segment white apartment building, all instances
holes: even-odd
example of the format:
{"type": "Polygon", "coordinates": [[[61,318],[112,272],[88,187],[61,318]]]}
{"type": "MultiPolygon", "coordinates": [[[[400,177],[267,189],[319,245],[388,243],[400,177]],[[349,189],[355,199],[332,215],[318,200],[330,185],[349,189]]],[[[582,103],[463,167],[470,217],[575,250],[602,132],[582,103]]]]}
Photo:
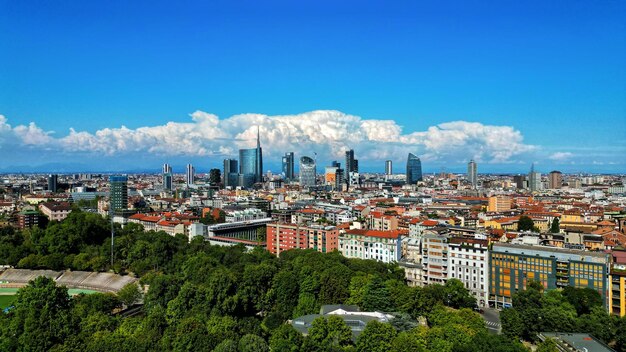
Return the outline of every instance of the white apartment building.
{"type": "Polygon", "coordinates": [[[339,236],[339,250],[344,256],[349,258],[372,259],[386,263],[396,262],[400,260],[402,232],[397,230],[395,231],[384,231],[357,229],[352,229],[339,236]]]}
{"type": "Polygon", "coordinates": [[[489,273],[488,266],[489,262],[488,247],[488,240],[484,239],[464,238],[450,238],[448,245],[449,250],[448,257],[448,279],[459,279],[476,299],[478,306],[484,306],[488,304],[488,293],[489,273]]]}

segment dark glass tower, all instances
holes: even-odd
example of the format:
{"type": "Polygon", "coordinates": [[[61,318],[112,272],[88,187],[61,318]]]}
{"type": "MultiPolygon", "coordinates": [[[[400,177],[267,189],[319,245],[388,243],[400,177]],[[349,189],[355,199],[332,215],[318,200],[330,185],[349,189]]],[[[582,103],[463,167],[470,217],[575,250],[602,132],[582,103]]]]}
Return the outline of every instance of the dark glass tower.
{"type": "Polygon", "coordinates": [[[345,169],[347,173],[354,172],[358,172],[358,162],[359,161],[354,158],[354,150],[350,150],[345,152],[346,160],[345,169]]]}
{"type": "Polygon", "coordinates": [[[422,170],[420,158],[415,155],[409,152],[407,161],[406,180],[407,184],[414,184],[422,180],[422,170]]]}
{"type": "Polygon", "coordinates": [[[238,183],[238,172],[239,174],[238,165],[238,161],[234,159],[225,159],[224,162],[223,171],[224,183],[224,187],[236,187],[238,183]]]}
{"type": "Polygon", "coordinates": [[[110,211],[114,213],[119,210],[127,209],[128,205],[128,192],[127,183],[128,179],[127,176],[109,176],[110,190],[110,211]]]}
{"type": "Polygon", "coordinates": [[[262,149],[260,145],[260,133],[257,129],[257,144],[256,148],[250,149],[239,149],[239,162],[240,174],[248,177],[253,183],[258,182],[262,182],[262,172],[263,168],[262,155],[262,149]]]}
{"type": "Polygon", "coordinates": [[[53,193],[57,192],[58,175],[54,174],[50,174],[48,177],[47,181],[48,185],[48,190],[53,193]]]}
{"type": "Polygon", "coordinates": [[[282,158],[282,171],[285,176],[285,179],[290,180],[294,179],[294,153],[292,152],[287,152],[282,158]]]}

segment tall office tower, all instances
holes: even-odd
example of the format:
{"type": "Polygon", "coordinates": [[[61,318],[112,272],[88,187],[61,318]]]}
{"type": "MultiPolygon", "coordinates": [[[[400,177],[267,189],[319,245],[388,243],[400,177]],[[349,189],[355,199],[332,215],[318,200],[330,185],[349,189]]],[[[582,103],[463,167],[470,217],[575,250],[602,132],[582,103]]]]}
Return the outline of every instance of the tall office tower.
{"type": "Polygon", "coordinates": [[[172,173],[172,166],[166,163],[162,165],[162,174],[172,173]]]}
{"type": "Polygon", "coordinates": [[[335,182],[334,189],[338,191],[342,191],[345,180],[344,179],[344,169],[338,168],[337,168],[335,172],[335,182]]]}
{"type": "Polygon", "coordinates": [[[408,154],[406,169],[406,184],[415,184],[419,181],[423,181],[422,172],[421,161],[417,156],[412,153],[408,154]]]}
{"type": "Polygon", "coordinates": [[[514,177],[513,175],[513,180],[516,185],[517,188],[520,189],[524,189],[526,186],[526,176],[524,175],[515,175],[514,177]]]}
{"type": "Polygon", "coordinates": [[[477,165],[474,160],[470,160],[468,164],[467,178],[470,183],[472,188],[475,189],[477,185],[477,165]]]}
{"type": "Polygon", "coordinates": [[[194,184],[195,174],[195,169],[192,164],[187,164],[186,169],[186,184],[188,185],[192,185],[194,184]]]}
{"type": "Polygon", "coordinates": [[[162,181],[164,190],[172,190],[173,186],[173,177],[171,172],[167,172],[162,175],[162,181]]]}
{"type": "Polygon", "coordinates": [[[390,176],[388,175],[392,175],[393,171],[392,170],[392,160],[387,160],[385,163],[385,175],[390,176]]]}
{"type": "Polygon", "coordinates": [[[223,178],[224,187],[236,187],[238,184],[238,176],[239,172],[238,167],[238,161],[234,159],[225,159],[223,169],[223,178]]]}
{"type": "Polygon", "coordinates": [[[302,187],[311,187],[316,185],[316,165],[315,160],[307,156],[300,157],[300,167],[299,171],[300,185],[302,187]]]}
{"type": "Polygon", "coordinates": [[[352,174],[358,174],[358,160],[354,158],[354,150],[351,149],[345,152],[346,162],[345,166],[346,182],[348,186],[353,185],[352,181],[356,178],[349,176],[352,174]]]}
{"type": "Polygon", "coordinates": [[[214,168],[209,170],[209,181],[212,186],[216,186],[220,184],[221,182],[221,170],[219,169],[214,168]]]}
{"type": "Polygon", "coordinates": [[[109,176],[109,184],[110,188],[109,192],[110,204],[110,211],[113,215],[117,211],[127,209],[128,205],[128,190],[127,186],[128,176],[109,176]]]}
{"type": "Polygon", "coordinates": [[[239,160],[240,174],[244,175],[244,179],[247,180],[244,186],[247,187],[251,186],[250,180],[254,183],[263,181],[263,177],[262,172],[263,168],[262,159],[262,149],[260,146],[260,133],[258,128],[257,131],[257,147],[252,149],[239,149],[239,160]]]}
{"type": "Polygon", "coordinates": [[[287,152],[282,158],[282,171],[284,175],[286,180],[292,180],[294,177],[294,153],[292,152],[287,152]]]}
{"type": "Polygon", "coordinates": [[[49,176],[48,174],[47,184],[48,182],[48,191],[55,193],[57,192],[58,175],[54,174],[50,174],[49,176]]]}
{"type": "Polygon", "coordinates": [[[562,174],[560,171],[550,171],[548,180],[550,189],[560,189],[562,186],[563,181],[562,174]]]}
{"type": "Polygon", "coordinates": [[[531,167],[531,169],[528,176],[529,187],[531,192],[533,192],[538,191],[542,189],[541,174],[540,172],[535,172],[534,169],[534,162],[531,167]]]}
{"type": "Polygon", "coordinates": [[[347,173],[354,172],[358,172],[358,160],[354,158],[354,150],[350,150],[345,152],[346,160],[345,169],[347,173]]]}

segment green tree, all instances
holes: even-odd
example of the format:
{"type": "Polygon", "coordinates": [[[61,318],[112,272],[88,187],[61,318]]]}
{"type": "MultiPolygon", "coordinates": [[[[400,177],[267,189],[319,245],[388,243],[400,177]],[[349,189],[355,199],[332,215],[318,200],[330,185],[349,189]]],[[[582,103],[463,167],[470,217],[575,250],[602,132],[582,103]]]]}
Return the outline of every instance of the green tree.
{"type": "Polygon", "coordinates": [[[385,283],[380,277],[376,276],[365,286],[364,291],[362,307],[361,308],[366,311],[391,311],[393,307],[392,308],[392,304],[388,288],[385,283]]]}
{"type": "Polygon", "coordinates": [[[365,328],[357,339],[356,347],[358,352],[386,352],[391,350],[393,340],[397,337],[397,332],[391,325],[373,320],[368,322],[365,328]]]}
{"type": "Polygon", "coordinates": [[[239,342],[239,352],[265,352],[269,351],[269,347],[265,340],[259,336],[251,334],[247,334],[242,337],[239,342]]]}
{"type": "Polygon", "coordinates": [[[274,330],[271,336],[270,341],[270,350],[277,352],[295,352],[300,351],[300,347],[302,346],[303,340],[302,334],[296,330],[289,324],[283,324],[274,330]]]}
{"type": "Polygon", "coordinates": [[[551,224],[550,228],[550,232],[553,233],[559,233],[560,231],[560,222],[559,218],[554,218],[554,219],[551,224]]]}
{"type": "Polygon", "coordinates": [[[226,339],[219,343],[213,351],[214,352],[239,352],[237,343],[230,339],[226,339]]]}
{"type": "Polygon", "coordinates": [[[534,221],[529,217],[524,215],[522,215],[518,221],[518,231],[533,231],[535,227],[534,225],[534,221]]]}
{"type": "Polygon", "coordinates": [[[558,350],[556,342],[551,338],[546,338],[544,341],[539,344],[536,350],[536,352],[557,352],[560,350],[558,350]]]}
{"type": "Polygon", "coordinates": [[[126,285],[117,293],[118,299],[119,297],[120,302],[127,306],[130,306],[138,302],[141,298],[142,294],[138,285],[134,282],[126,285]]]}
{"type": "Polygon", "coordinates": [[[426,352],[427,342],[424,337],[414,332],[407,331],[399,333],[392,341],[392,346],[391,350],[395,352],[426,352]]]}
{"type": "Polygon", "coordinates": [[[476,307],[476,300],[465,287],[461,281],[457,279],[450,279],[445,283],[444,288],[444,305],[455,308],[472,308],[476,307]]]}
{"type": "Polygon", "coordinates": [[[500,315],[500,319],[504,335],[512,339],[519,339],[524,336],[525,330],[525,323],[521,315],[518,310],[511,308],[501,310],[500,315]]]}
{"type": "Polygon", "coordinates": [[[57,344],[61,344],[66,338],[74,334],[77,328],[70,317],[71,301],[65,287],[57,287],[53,280],[45,277],[38,277],[23,288],[18,291],[14,305],[9,317],[9,323],[0,343],[0,350],[12,351],[47,351],[57,344]]]}
{"type": "Polygon", "coordinates": [[[600,294],[596,290],[589,288],[577,288],[568,286],[563,289],[562,293],[565,298],[568,302],[574,306],[578,315],[589,314],[594,307],[603,307],[604,302],[600,294]]]}

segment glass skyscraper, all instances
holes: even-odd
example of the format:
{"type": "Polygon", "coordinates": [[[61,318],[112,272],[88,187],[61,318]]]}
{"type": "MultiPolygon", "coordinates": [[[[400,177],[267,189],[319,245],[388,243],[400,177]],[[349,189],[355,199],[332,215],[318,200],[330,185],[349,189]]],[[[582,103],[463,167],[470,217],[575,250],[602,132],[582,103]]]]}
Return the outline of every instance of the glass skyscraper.
{"type": "Polygon", "coordinates": [[[307,156],[300,157],[300,171],[299,169],[300,185],[302,187],[311,187],[316,185],[316,165],[315,160],[307,156]]]}
{"type": "Polygon", "coordinates": [[[294,153],[292,152],[287,152],[282,158],[282,172],[287,180],[292,180],[294,177],[294,153]]]}
{"type": "MultiPolygon", "coordinates": [[[[239,173],[245,176],[245,180],[252,180],[252,183],[262,182],[263,178],[262,177],[263,164],[262,159],[262,149],[260,145],[260,133],[257,129],[257,144],[256,148],[250,149],[239,149],[239,173]]],[[[243,186],[248,188],[251,184],[247,184],[243,186]]],[[[245,182],[249,183],[249,181],[245,182]]]]}
{"type": "Polygon", "coordinates": [[[420,158],[415,155],[409,152],[407,161],[406,180],[407,184],[414,184],[418,182],[423,180],[421,163],[420,158]]]}
{"type": "Polygon", "coordinates": [[[468,164],[467,178],[473,189],[474,188],[475,189],[477,185],[477,165],[474,160],[470,160],[468,164]]]}
{"type": "Polygon", "coordinates": [[[114,213],[119,210],[127,209],[128,205],[128,192],[127,183],[128,179],[127,176],[109,176],[110,190],[110,211],[114,213]]]}

